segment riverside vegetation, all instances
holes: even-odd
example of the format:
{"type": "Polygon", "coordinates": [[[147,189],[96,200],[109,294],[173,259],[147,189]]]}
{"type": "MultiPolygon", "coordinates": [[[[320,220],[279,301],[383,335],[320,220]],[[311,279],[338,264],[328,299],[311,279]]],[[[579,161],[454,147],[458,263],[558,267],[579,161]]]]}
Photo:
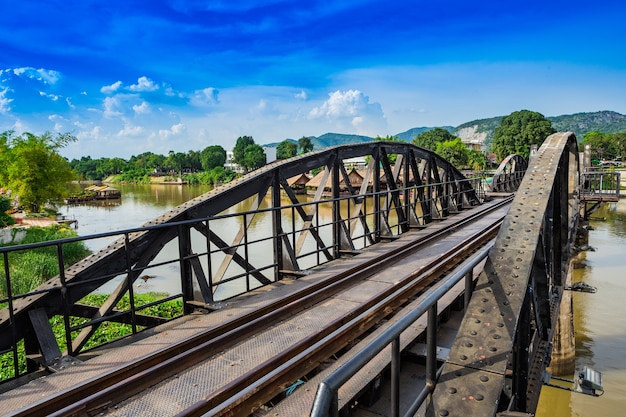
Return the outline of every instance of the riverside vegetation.
{"type": "MultiPolygon", "coordinates": [[[[59,268],[55,245],[44,247],[8,253],[12,295],[23,294],[30,292],[47,280],[59,274],[59,268]]],[[[31,227],[26,230],[26,235],[20,244],[34,243],[68,238],[76,236],[75,232],[64,226],[57,225],[48,227],[31,227]]],[[[94,347],[130,334],[132,330],[130,325],[108,322],[101,324],[95,334],[86,345],[86,349],[94,347]]],[[[172,300],[164,303],[152,306],[142,310],[142,314],[167,318],[173,318],[182,314],[182,302],[178,300],[172,300]]],[[[66,267],[71,265],[91,254],[82,241],[64,243],[62,249],[66,267]]],[[[14,377],[14,363],[13,352],[0,354],[0,382],[14,377]]],[[[55,316],[50,319],[51,327],[62,352],[66,349],[65,329],[62,316],[55,316]]],[[[134,294],[134,305],[145,305],[164,298],[167,294],[155,293],[134,294]]],[[[99,307],[107,300],[108,294],[91,294],[80,300],[81,304],[99,307]]],[[[18,361],[20,374],[26,370],[26,360],[22,340],[18,344],[18,361]]],[[[0,299],[7,298],[6,278],[4,268],[0,272],[0,299]]],[[[130,305],[128,294],[117,304],[117,310],[128,310],[130,305]]],[[[76,326],[87,321],[87,319],[72,317],[70,321],[70,326],[76,326]]],[[[7,302],[0,304],[0,308],[6,308],[7,302]]],[[[73,335],[78,335],[78,330],[73,335]]]]}

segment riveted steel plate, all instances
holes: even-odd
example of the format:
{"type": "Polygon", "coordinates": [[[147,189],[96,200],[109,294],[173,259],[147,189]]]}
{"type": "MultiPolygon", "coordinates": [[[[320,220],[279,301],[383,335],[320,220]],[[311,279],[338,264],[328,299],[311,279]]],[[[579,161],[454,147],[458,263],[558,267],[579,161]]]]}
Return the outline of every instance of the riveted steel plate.
{"type": "Polygon", "coordinates": [[[418,416],[440,416],[457,417],[480,416],[492,416],[499,401],[504,382],[501,376],[487,371],[447,364],[437,383],[437,388],[438,395],[433,396],[433,400],[427,407],[426,411],[421,410],[418,416]]]}

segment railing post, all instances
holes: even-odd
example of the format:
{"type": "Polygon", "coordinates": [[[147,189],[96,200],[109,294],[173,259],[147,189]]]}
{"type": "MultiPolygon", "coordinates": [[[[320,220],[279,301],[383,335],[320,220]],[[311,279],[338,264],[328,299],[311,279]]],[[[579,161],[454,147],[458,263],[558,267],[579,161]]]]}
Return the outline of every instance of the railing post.
{"type": "Polygon", "coordinates": [[[65,331],[65,336],[68,354],[70,357],[74,354],[72,346],[72,342],[70,328],[70,324],[69,313],[70,309],[68,304],[67,293],[67,286],[65,274],[63,256],[62,247],[61,243],[56,245],[57,251],[57,258],[59,270],[59,278],[61,285],[61,295],[63,306],[63,316],[65,331]]]}
{"type": "Polygon", "coordinates": [[[464,281],[465,285],[464,296],[464,310],[466,311],[471,299],[473,288],[473,269],[472,269],[465,275],[465,279],[464,281]]]}
{"type": "Polygon", "coordinates": [[[392,342],[391,347],[392,352],[391,373],[391,417],[398,417],[400,413],[400,380],[401,366],[400,338],[396,337],[392,342]]]}
{"type": "Polygon", "coordinates": [[[190,227],[186,225],[178,225],[179,257],[181,283],[183,298],[183,308],[184,314],[189,314],[193,312],[193,306],[187,301],[193,301],[193,293],[192,270],[188,259],[187,258],[191,251],[190,227]]]}
{"type": "Polygon", "coordinates": [[[427,338],[426,374],[426,382],[427,386],[434,387],[436,383],[437,363],[437,343],[436,339],[437,325],[437,304],[435,301],[428,311],[427,338]]]}

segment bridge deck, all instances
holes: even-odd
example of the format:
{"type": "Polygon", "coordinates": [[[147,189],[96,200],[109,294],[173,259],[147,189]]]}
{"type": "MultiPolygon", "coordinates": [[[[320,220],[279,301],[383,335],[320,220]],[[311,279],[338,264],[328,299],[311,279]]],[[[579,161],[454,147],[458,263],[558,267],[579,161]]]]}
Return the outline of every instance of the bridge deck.
{"type": "MultiPolygon", "coordinates": [[[[258,335],[176,377],[162,383],[132,400],[121,404],[117,410],[108,410],[111,415],[171,415],[181,408],[193,403],[202,393],[213,392],[207,384],[217,386],[228,382],[288,344],[292,344],[324,327],[331,321],[383,290],[408,271],[417,271],[444,250],[466,239],[468,231],[456,232],[450,233],[444,240],[423,250],[409,261],[388,269],[364,281],[363,285],[340,293],[312,309],[306,310],[289,321],[277,324],[273,329],[258,335]]],[[[247,312],[268,305],[273,301],[335,274],[339,274],[368,260],[386,253],[406,241],[420,239],[425,230],[416,230],[403,235],[397,240],[372,246],[359,255],[330,263],[297,280],[284,280],[222,303],[219,309],[208,314],[194,314],[128,338],[94,352],[83,355],[77,363],[69,365],[60,372],[39,379],[0,395],[4,413],[11,413],[61,391],[97,378],[103,374],[194,335],[200,331],[234,320],[247,312]]],[[[428,230],[448,228],[447,219],[428,226],[428,230]]],[[[479,221],[469,228],[479,231],[484,225],[479,221]]],[[[454,218],[467,215],[472,211],[468,209],[454,218]]],[[[418,323],[415,330],[422,330],[423,324],[418,323]]]]}

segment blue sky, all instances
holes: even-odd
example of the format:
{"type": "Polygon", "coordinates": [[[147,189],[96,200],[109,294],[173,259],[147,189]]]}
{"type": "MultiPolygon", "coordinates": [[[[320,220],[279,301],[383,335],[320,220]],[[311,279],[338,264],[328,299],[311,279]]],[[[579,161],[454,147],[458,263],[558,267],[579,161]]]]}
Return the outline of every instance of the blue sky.
{"type": "Polygon", "coordinates": [[[400,2],[371,0],[273,0],[27,1],[0,0],[0,131],[14,130],[18,133],[70,132],[79,139],[60,152],[70,159],[83,156],[128,158],[146,151],[167,154],[170,150],[184,152],[218,144],[230,150],[239,136],[250,135],[260,144],[332,132],[375,136],[393,135],[417,126],[453,126],[476,119],[494,117],[526,108],[550,116],[606,109],[626,113],[626,4],[622,0],[572,1],[527,0],[523,2],[418,0],[400,2]]]}

